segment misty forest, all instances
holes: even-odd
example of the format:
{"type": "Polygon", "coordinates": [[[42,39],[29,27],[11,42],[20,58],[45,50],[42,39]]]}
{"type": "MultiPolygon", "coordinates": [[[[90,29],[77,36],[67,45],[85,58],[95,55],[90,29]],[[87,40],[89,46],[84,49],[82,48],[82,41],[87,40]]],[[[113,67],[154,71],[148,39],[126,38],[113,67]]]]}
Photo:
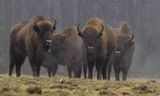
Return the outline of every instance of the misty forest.
{"type": "MultiPolygon", "coordinates": [[[[83,25],[90,17],[98,17],[105,21],[108,24],[113,27],[117,26],[123,21],[127,21],[131,27],[134,35],[135,35],[135,51],[133,59],[133,62],[129,71],[129,76],[142,77],[159,78],[160,74],[159,67],[160,67],[159,62],[160,51],[159,40],[160,42],[159,35],[159,25],[160,21],[159,14],[159,6],[160,0],[98,0],[68,0],[70,1],[62,0],[45,0],[45,2],[42,0],[36,0],[32,1],[26,0],[18,0],[20,1],[14,0],[9,1],[7,0],[1,0],[0,3],[0,48],[0,73],[4,73],[8,72],[8,53],[9,37],[9,33],[12,26],[17,23],[23,21],[27,20],[33,16],[38,15],[43,16],[49,18],[55,18],[57,21],[57,27],[56,31],[61,31],[69,26],[76,25],[80,23],[83,25]]],[[[23,73],[27,73],[30,72],[30,67],[28,67],[28,64],[23,64],[23,73]]],[[[46,71],[41,71],[44,72],[46,71]]]]}

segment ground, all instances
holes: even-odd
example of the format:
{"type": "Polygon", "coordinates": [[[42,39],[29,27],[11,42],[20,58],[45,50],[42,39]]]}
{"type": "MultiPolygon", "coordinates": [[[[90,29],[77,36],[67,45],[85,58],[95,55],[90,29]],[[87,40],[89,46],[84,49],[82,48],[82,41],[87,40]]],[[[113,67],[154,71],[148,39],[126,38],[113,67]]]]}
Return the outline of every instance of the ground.
{"type": "Polygon", "coordinates": [[[66,77],[62,77],[58,76],[50,78],[49,78],[46,76],[42,76],[39,78],[34,78],[30,76],[23,76],[19,78],[6,76],[7,75],[0,75],[0,96],[160,96],[160,82],[153,80],[145,80],[137,79],[139,80],[119,81],[110,80],[112,81],[103,80],[99,80],[93,79],[94,80],[76,79],[70,79],[66,77]]]}

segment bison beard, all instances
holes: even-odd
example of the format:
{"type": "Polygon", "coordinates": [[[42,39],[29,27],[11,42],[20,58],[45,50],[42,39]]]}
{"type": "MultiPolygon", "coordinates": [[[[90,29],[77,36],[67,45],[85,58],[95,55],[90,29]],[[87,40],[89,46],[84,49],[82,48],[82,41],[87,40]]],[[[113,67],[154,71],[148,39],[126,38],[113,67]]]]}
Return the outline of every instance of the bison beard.
{"type": "MultiPolygon", "coordinates": [[[[104,25],[102,21],[98,18],[91,18],[86,24],[82,32],[79,28],[79,26],[77,26],[78,34],[83,39],[87,55],[87,66],[89,71],[88,76],[89,79],[93,78],[93,74],[92,73],[94,66],[95,65],[96,65],[97,75],[97,79],[101,79],[101,76],[103,76],[103,79],[106,79],[106,72],[107,66],[109,63],[111,55],[115,47],[115,43],[114,36],[112,32],[112,28],[110,26],[106,25],[104,25]]],[[[86,76],[86,73],[85,74],[86,76]]]]}
{"type": "Polygon", "coordinates": [[[34,77],[38,77],[40,74],[40,67],[44,57],[44,52],[46,48],[46,46],[48,46],[45,41],[49,39],[49,34],[55,30],[56,21],[54,21],[54,23],[40,16],[36,16],[32,18],[29,21],[20,23],[14,26],[11,31],[10,36],[9,57],[10,55],[9,66],[9,76],[13,75],[12,74],[13,68],[15,64],[16,70],[16,74],[18,78],[21,74],[21,67],[25,60],[26,56],[28,56],[30,64],[32,69],[33,75],[34,77]]]}

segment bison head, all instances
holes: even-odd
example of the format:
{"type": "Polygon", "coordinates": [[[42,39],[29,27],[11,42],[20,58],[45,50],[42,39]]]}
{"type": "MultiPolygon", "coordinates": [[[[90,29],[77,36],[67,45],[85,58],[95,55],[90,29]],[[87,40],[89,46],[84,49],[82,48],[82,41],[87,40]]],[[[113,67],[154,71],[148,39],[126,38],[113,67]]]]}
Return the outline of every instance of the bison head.
{"type": "Polygon", "coordinates": [[[63,51],[62,50],[66,47],[65,42],[66,37],[60,32],[55,32],[57,33],[53,33],[53,35],[51,37],[52,40],[51,53],[53,53],[54,55],[58,55],[56,54],[63,51]]]}
{"type": "Polygon", "coordinates": [[[117,36],[117,43],[115,52],[116,56],[120,56],[121,58],[127,51],[128,53],[128,49],[135,43],[132,41],[134,37],[132,34],[132,37],[128,36],[117,36]]]}
{"type": "Polygon", "coordinates": [[[54,23],[48,20],[41,20],[43,21],[35,22],[35,23],[33,27],[33,28],[37,33],[41,41],[42,41],[43,47],[46,51],[50,51],[51,44],[52,42],[50,38],[50,35],[53,34],[51,33],[55,31],[56,27],[56,20],[54,20],[54,23]]]}
{"type": "Polygon", "coordinates": [[[101,30],[98,31],[97,28],[90,26],[85,27],[85,28],[82,32],[79,28],[79,26],[80,24],[77,26],[78,34],[84,41],[84,44],[88,53],[93,53],[95,50],[97,43],[98,39],[102,36],[104,28],[103,24],[101,30]]]}

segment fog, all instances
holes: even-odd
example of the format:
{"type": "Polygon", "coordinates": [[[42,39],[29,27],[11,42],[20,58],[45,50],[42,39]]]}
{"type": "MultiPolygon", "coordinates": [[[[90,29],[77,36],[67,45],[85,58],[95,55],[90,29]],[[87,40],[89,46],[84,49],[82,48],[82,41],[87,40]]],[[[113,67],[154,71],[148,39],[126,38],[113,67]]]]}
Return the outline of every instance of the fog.
{"type": "MultiPolygon", "coordinates": [[[[12,26],[17,23],[22,21],[27,20],[33,16],[40,15],[49,18],[55,18],[58,22],[56,31],[60,31],[72,25],[76,25],[80,23],[83,25],[90,17],[96,16],[102,19],[106,23],[114,27],[118,26],[119,23],[123,21],[127,21],[131,27],[133,32],[135,36],[135,51],[132,65],[130,68],[129,73],[131,77],[139,77],[156,78],[160,78],[160,65],[159,61],[160,53],[160,25],[160,11],[159,13],[160,5],[160,0],[0,0],[0,74],[4,73],[8,73],[8,54],[9,36],[9,32],[12,26]]],[[[31,73],[30,67],[27,61],[23,66],[22,73],[31,73]]],[[[60,69],[59,74],[63,73],[64,70],[60,69]]],[[[42,70],[42,74],[46,72],[45,70],[42,70]]]]}

